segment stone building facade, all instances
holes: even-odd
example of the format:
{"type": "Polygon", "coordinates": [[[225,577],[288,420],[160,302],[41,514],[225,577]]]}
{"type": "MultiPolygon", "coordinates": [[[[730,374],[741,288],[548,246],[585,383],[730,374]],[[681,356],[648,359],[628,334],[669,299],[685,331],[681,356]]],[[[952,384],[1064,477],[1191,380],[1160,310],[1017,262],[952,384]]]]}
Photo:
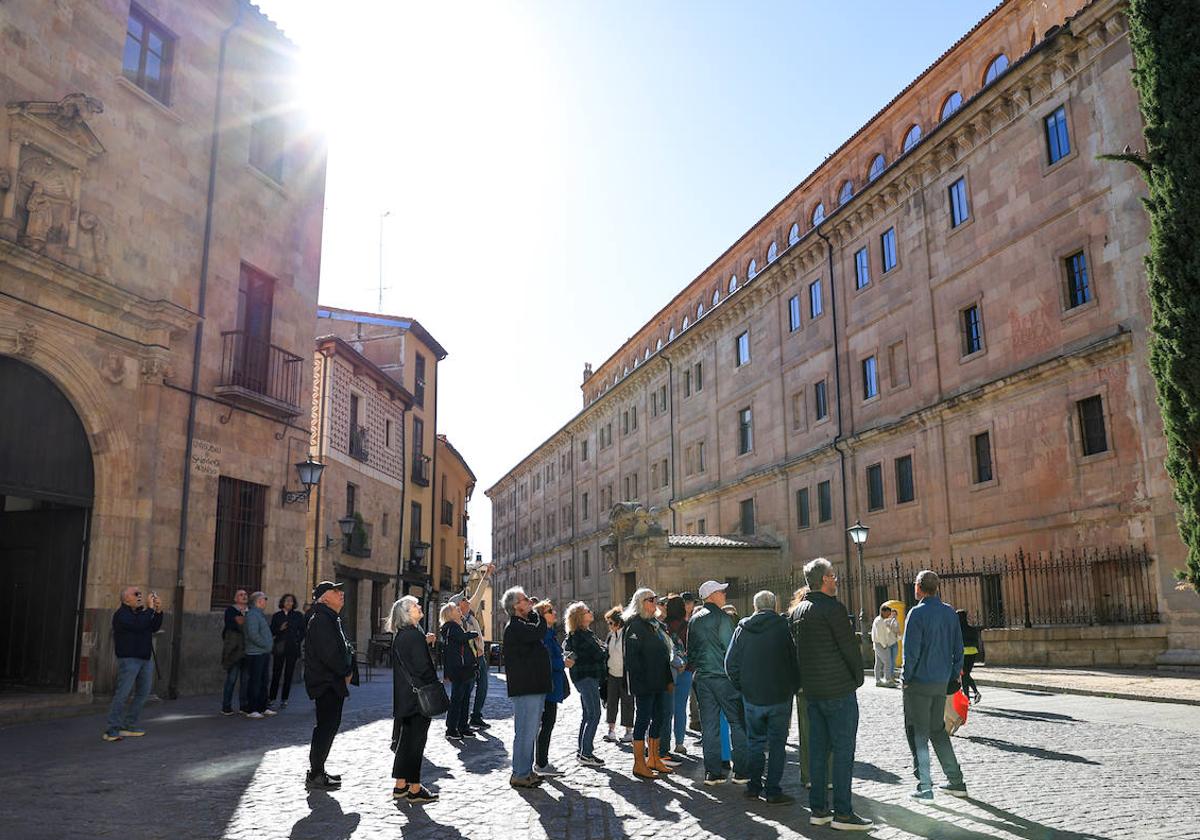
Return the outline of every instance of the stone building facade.
{"type": "MultiPolygon", "coordinates": [[[[1010,0],[1002,3],[888,104],[596,369],[584,368],[583,410],[489,489],[499,580],[533,585],[566,562],[580,571],[609,530],[608,513],[617,501],[637,501],[655,509],[670,534],[751,534],[778,542],[786,571],[813,557],[852,558],[845,528],[858,519],[871,527],[866,566],[1081,546],[1145,545],[1154,562],[1150,586],[1163,622],[1161,663],[1199,661],[1200,623],[1194,594],[1175,591],[1171,572],[1183,563],[1169,481],[1162,467],[1164,443],[1145,352],[1149,314],[1142,261],[1148,247],[1143,185],[1133,168],[1097,160],[1100,153],[1143,146],[1123,4],[1117,0],[1010,0]]],[[[625,588],[615,580],[580,590],[619,597],[625,588]]]]}
{"type": "Polygon", "coordinates": [[[401,576],[401,531],[405,505],[405,419],[413,398],[398,382],[339,337],[317,338],[314,367],[311,453],[325,467],[320,484],[313,490],[309,514],[309,590],[320,580],[343,581],[346,600],[342,613],[344,629],[359,649],[366,649],[371,636],[381,633],[401,576]],[[344,535],[340,521],[352,521],[350,535],[344,535]]]}
{"type": "Polygon", "coordinates": [[[286,86],[296,77],[294,49],[253,5],[222,0],[121,2],[15,0],[0,5],[0,94],[6,106],[0,113],[0,390],[5,408],[0,428],[0,554],[9,586],[3,598],[17,632],[0,667],[2,683],[27,690],[107,692],[113,681],[110,618],[125,584],[159,592],[169,614],[156,645],[159,695],[209,690],[219,683],[221,609],[238,586],[305,592],[305,508],[283,502],[283,490],[297,488],[296,464],[308,453],[309,372],[319,271],[325,159],[322,141],[308,133],[286,86]]]}

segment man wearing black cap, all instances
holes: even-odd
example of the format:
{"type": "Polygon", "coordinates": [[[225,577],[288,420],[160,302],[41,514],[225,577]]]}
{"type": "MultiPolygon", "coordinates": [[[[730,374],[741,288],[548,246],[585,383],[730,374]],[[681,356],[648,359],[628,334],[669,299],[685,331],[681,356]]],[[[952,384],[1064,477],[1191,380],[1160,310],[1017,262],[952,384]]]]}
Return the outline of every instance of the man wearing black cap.
{"type": "Polygon", "coordinates": [[[353,651],[344,634],[339,615],[345,600],[341,584],[322,580],[312,592],[313,602],[306,628],[304,658],[304,677],[307,693],[315,702],[316,718],[310,750],[310,768],[306,777],[306,788],[311,789],[330,790],[340,788],[340,776],[327,774],[325,762],[340,724],[343,705],[353,673],[353,651]]]}

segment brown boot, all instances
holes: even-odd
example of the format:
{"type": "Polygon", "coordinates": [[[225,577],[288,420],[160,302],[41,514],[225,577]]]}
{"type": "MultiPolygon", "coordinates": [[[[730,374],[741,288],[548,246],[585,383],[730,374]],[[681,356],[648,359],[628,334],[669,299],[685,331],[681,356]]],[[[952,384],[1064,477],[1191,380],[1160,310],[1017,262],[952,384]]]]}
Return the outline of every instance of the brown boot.
{"type": "Polygon", "coordinates": [[[664,775],[671,773],[671,769],[663,762],[660,752],[660,738],[650,738],[648,741],[649,757],[646,765],[652,770],[664,775]]]}
{"type": "Polygon", "coordinates": [[[632,744],[634,760],[634,765],[633,772],[635,776],[645,779],[655,779],[657,777],[647,764],[645,754],[645,748],[646,744],[644,740],[634,740],[632,744]]]}

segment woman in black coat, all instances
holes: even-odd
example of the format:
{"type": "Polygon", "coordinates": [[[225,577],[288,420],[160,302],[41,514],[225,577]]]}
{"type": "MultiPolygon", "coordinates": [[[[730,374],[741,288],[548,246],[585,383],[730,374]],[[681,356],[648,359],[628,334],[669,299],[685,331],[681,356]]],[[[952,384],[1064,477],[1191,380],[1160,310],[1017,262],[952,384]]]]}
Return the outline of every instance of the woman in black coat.
{"type": "Polygon", "coordinates": [[[285,594],[278,602],[279,609],[271,619],[270,627],[273,637],[273,671],[268,700],[273,704],[282,686],[281,708],[287,707],[296,662],[300,658],[305,631],[304,615],[298,609],[296,597],[291,594],[285,594]]]}
{"type": "Polygon", "coordinates": [[[421,785],[420,780],[422,760],[431,719],[421,713],[416,692],[420,687],[437,683],[438,678],[428,646],[435,640],[434,634],[426,634],[420,624],[423,614],[418,600],[410,595],[393,603],[387,629],[394,634],[391,652],[394,698],[394,723],[392,745],[395,755],[393,770],[395,799],[421,804],[438,800],[438,794],[421,785]]]}
{"type": "Polygon", "coordinates": [[[477,673],[477,662],[469,641],[478,637],[479,633],[463,629],[461,612],[456,604],[445,604],[440,612],[441,626],[439,631],[443,644],[443,678],[451,686],[450,701],[446,724],[446,737],[452,740],[461,741],[467,736],[477,734],[468,726],[469,716],[468,702],[471,682],[477,673]]]}
{"type": "Polygon", "coordinates": [[[656,595],[651,589],[643,588],[636,591],[625,614],[624,645],[624,664],[630,692],[635,702],[635,716],[633,738],[634,774],[642,778],[656,779],[654,771],[663,774],[671,772],[660,758],[659,740],[673,681],[671,665],[672,645],[666,630],[655,620],[656,595]],[[645,754],[647,735],[649,740],[649,759],[645,754]]]}

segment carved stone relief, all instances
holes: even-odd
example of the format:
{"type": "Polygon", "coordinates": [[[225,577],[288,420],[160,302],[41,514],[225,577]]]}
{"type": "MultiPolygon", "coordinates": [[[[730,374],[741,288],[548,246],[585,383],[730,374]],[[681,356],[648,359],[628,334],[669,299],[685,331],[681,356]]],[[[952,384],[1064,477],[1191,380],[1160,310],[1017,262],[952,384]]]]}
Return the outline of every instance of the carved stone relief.
{"type": "Polygon", "coordinates": [[[107,279],[111,272],[111,266],[107,241],[107,235],[104,225],[94,213],[84,211],[79,214],[79,228],[90,235],[92,248],[92,273],[103,279],[107,279]]]}
{"type": "Polygon", "coordinates": [[[26,322],[24,326],[17,331],[14,348],[16,355],[28,358],[32,356],[36,344],[39,337],[39,332],[36,326],[31,322],[26,322]]]}

